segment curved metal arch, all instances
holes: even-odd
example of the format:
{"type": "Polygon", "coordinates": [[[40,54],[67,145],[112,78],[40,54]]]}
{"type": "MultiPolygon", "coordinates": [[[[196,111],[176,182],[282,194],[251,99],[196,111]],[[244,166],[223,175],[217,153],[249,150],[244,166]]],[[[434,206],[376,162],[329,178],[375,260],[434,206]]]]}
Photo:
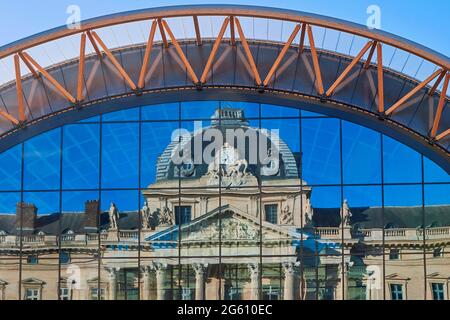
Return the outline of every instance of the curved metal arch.
{"type": "Polygon", "coordinates": [[[0,59],[38,45],[47,42],[71,35],[109,26],[131,22],[155,19],[188,16],[236,16],[264,18],[304,23],[328,28],[350,33],[393,46],[428,60],[450,71],[450,58],[429,48],[409,40],[381,30],[369,29],[365,26],[355,23],[339,19],[316,14],[293,10],[245,5],[208,4],[206,5],[187,5],[152,8],[123,12],[90,19],[81,22],[80,29],[69,29],[65,26],[61,26],[14,42],[0,47],[0,59]]]}
{"type": "Polygon", "coordinates": [[[132,93],[101,99],[81,109],[74,107],[52,114],[52,121],[46,121],[42,119],[33,123],[27,130],[11,132],[10,135],[4,137],[0,148],[0,153],[15,145],[42,133],[55,129],[63,125],[72,123],[106,113],[140,107],[177,102],[202,101],[215,101],[219,100],[241,102],[248,102],[278,105],[282,107],[290,107],[338,118],[358,124],[374,130],[391,137],[425,155],[442,167],[450,175],[450,162],[444,148],[436,149],[425,139],[421,138],[414,131],[402,129],[398,124],[389,120],[380,121],[376,114],[368,112],[363,112],[357,107],[329,101],[325,103],[316,98],[284,91],[269,90],[262,95],[257,88],[243,87],[206,87],[201,92],[191,86],[174,88],[160,89],[143,92],[143,96],[137,96],[132,93]]]}
{"type": "MultiPolygon", "coordinates": [[[[173,84],[160,86],[159,90],[182,87],[199,89],[217,86],[231,87],[238,91],[247,88],[284,95],[308,97],[316,107],[315,111],[323,109],[325,113],[345,118],[355,112],[371,115],[368,126],[390,135],[424,153],[450,172],[450,144],[446,147],[441,141],[450,137],[450,128],[438,131],[441,122],[450,127],[448,114],[442,114],[449,100],[446,94],[450,78],[450,59],[429,49],[399,37],[377,30],[369,30],[363,26],[331,18],[288,10],[246,6],[209,5],[205,6],[185,6],[158,8],[128,12],[85,21],[79,30],[71,30],[64,27],[54,29],[0,48],[0,58],[14,53],[16,77],[17,104],[15,112],[0,110],[0,115],[16,126],[2,135],[0,141],[0,149],[35,132],[38,127],[53,127],[52,123],[42,126],[42,120],[58,122],[58,117],[75,108],[86,108],[90,105],[106,101],[113,96],[128,96],[131,91],[138,95],[155,90],[155,86],[147,85],[144,81],[150,57],[157,46],[152,41],[158,25],[167,54],[173,48],[171,54],[179,65],[185,68],[184,72],[175,72],[173,84]],[[94,29],[123,23],[154,19],[148,42],[145,47],[145,57],[139,72],[133,72],[123,66],[132,64],[123,57],[131,48],[126,48],[110,51],[94,29]],[[380,58],[383,44],[392,45],[436,64],[438,69],[421,83],[397,73],[385,69],[380,58]],[[44,69],[25,50],[37,45],[77,33],[81,33],[80,58],[44,69]],[[311,24],[367,37],[368,41],[357,56],[353,58],[316,49],[311,24]],[[298,23],[285,44],[247,40],[238,18],[242,16],[284,20],[298,23]],[[355,108],[335,92],[351,82],[351,71],[358,67],[362,68],[360,74],[376,73],[378,81],[378,112],[357,104],[355,108]],[[288,81],[276,74],[288,55],[298,50],[300,56],[308,56],[312,63],[313,77],[312,84],[316,89],[316,93],[293,89],[289,90],[275,82],[288,81]],[[114,93],[107,93],[100,99],[85,97],[84,88],[88,89],[85,77],[85,64],[94,63],[95,59],[101,64],[108,62],[110,69],[121,77],[127,88],[114,93]],[[226,44],[241,50],[243,65],[252,76],[250,80],[243,75],[240,83],[222,81],[218,83],[208,77],[214,67],[217,53],[226,44]],[[192,15],[197,35],[196,45],[204,44],[212,46],[207,59],[197,59],[190,40],[178,41],[174,36],[165,18],[192,15]],[[63,102],[55,96],[49,98],[49,110],[39,117],[27,115],[25,109],[28,102],[24,100],[25,87],[38,82],[45,88],[51,85],[63,102]],[[224,23],[214,44],[203,41],[199,35],[197,17],[201,15],[224,16],[224,23]],[[390,78],[403,81],[403,86],[409,88],[398,100],[389,100],[388,109],[384,108],[385,96],[391,88],[384,88],[384,81],[390,78]],[[418,128],[411,125],[422,112],[421,107],[425,94],[432,98],[427,99],[433,118],[432,125],[423,125],[424,119],[418,120],[418,128]],[[396,114],[414,97],[423,95],[422,99],[413,108],[409,105],[412,115],[407,119],[403,119],[396,114]],[[329,60],[339,59],[335,74],[340,74],[336,79],[323,66],[324,57],[329,60]],[[19,59],[25,63],[34,77],[21,77],[19,59]],[[77,87],[71,90],[61,83],[77,74],[77,87]],[[253,52],[262,48],[270,58],[256,62],[253,52]],[[86,41],[91,41],[97,56],[85,56],[86,41]],[[224,31],[230,26],[231,44],[223,39],[224,31]],[[327,108],[321,108],[320,105],[333,105],[338,112],[332,112],[327,108]],[[300,42],[298,46],[293,45],[293,39],[300,33],[300,42]],[[379,54],[375,65],[370,62],[375,51],[379,54]],[[445,81],[440,96],[436,90],[441,81],[445,81]],[[278,54],[270,54],[270,46],[278,48],[278,54]],[[309,38],[310,48],[304,47],[305,36],[309,38]],[[188,78],[193,83],[189,85],[181,80],[188,78]],[[367,53],[368,57],[363,64],[362,57],[367,53]],[[195,55],[188,58],[189,49],[195,55]],[[52,105],[58,105],[56,112],[52,109],[52,105]],[[202,76],[198,79],[197,74],[203,70],[202,76]],[[432,88],[428,85],[437,78],[432,88]],[[235,40],[239,35],[240,44],[235,40]],[[342,63],[344,70],[338,69],[342,63]],[[79,67],[74,71],[75,63],[79,67]],[[383,121],[374,121],[377,117],[383,121]]],[[[0,95],[11,89],[12,83],[0,87],[0,95]]],[[[352,115],[350,120],[365,118],[352,115]]],[[[268,93],[262,98],[270,100],[268,93]]],[[[328,65],[332,69],[337,66],[328,65]]]]}

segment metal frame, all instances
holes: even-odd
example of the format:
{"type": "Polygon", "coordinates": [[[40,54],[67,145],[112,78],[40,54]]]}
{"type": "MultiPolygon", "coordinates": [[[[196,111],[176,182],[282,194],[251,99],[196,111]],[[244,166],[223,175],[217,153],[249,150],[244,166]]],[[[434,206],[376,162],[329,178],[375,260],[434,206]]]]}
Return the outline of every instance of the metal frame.
{"type": "MultiPolygon", "coordinates": [[[[0,112],[1,116],[12,122],[14,126],[28,127],[35,121],[27,121],[24,109],[22,78],[19,58],[36,78],[42,76],[48,80],[60,94],[68,100],[68,108],[75,106],[83,107],[84,91],[84,72],[86,37],[90,41],[99,59],[108,58],[134,93],[140,95],[145,89],[145,78],[148,67],[156,30],[158,26],[165,49],[173,45],[195,88],[200,88],[207,85],[207,80],[220,44],[227,43],[232,46],[236,45],[235,29],[237,33],[255,81],[255,88],[264,91],[279,68],[282,61],[297,35],[301,30],[298,51],[301,55],[305,48],[304,40],[308,37],[314,72],[317,94],[323,103],[331,99],[334,91],[339,87],[350,72],[369,50],[363,69],[368,69],[376,49],[377,57],[378,81],[377,85],[378,99],[378,113],[381,118],[387,119],[400,110],[402,106],[418,92],[438,77],[428,94],[434,94],[443,79],[444,83],[432,128],[426,138],[432,143],[431,148],[441,149],[434,144],[450,135],[450,128],[439,128],[443,111],[449,99],[446,95],[449,81],[450,59],[427,48],[388,33],[376,30],[369,30],[363,26],[336,19],[296,11],[250,6],[224,5],[201,5],[197,6],[184,6],[166,7],[128,12],[89,20],[82,23],[80,29],[75,30],[61,27],[30,37],[0,48],[0,59],[14,54],[17,97],[18,101],[17,112],[10,110],[0,112]],[[433,63],[437,66],[437,70],[396,102],[385,110],[384,95],[382,52],[383,45],[393,46],[433,63]],[[238,17],[253,17],[282,20],[296,23],[295,27],[269,71],[266,77],[262,80],[238,17]],[[151,20],[152,24],[137,85],[98,35],[95,30],[103,27],[144,20],[151,20]],[[367,43],[327,90],[325,90],[317,51],[314,40],[313,26],[319,26],[349,33],[367,38],[367,43]],[[45,69],[24,50],[73,34],[80,34],[80,50],[76,98],[45,69]],[[198,16],[223,16],[224,20],[200,79],[197,76],[184,52],[165,19],[173,17],[192,17],[192,21],[197,45],[203,45],[200,27],[198,21],[198,16]],[[230,39],[225,41],[224,35],[229,24],[230,26],[230,39]],[[13,114],[19,114],[17,119],[13,114]]],[[[447,151],[445,160],[450,163],[450,152],[447,151]]]]}

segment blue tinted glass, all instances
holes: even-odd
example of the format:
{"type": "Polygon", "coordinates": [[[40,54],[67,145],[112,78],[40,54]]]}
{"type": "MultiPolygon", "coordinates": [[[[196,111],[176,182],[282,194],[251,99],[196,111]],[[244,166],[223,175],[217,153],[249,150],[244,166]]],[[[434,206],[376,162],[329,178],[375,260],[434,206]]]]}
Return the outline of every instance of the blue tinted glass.
{"type": "Polygon", "coordinates": [[[420,185],[388,185],[384,187],[384,201],[385,207],[396,206],[422,206],[422,190],[420,185]]]}
{"type": "Polygon", "coordinates": [[[255,103],[245,102],[240,102],[222,101],[221,104],[221,108],[229,108],[242,109],[244,113],[244,117],[247,118],[258,118],[259,116],[259,104],[255,103]]]}
{"type": "Polygon", "coordinates": [[[349,207],[380,207],[382,204],[382,191],[380,186],[359,186],[355,187],[344,187],[344,199],[346,199],[348,203],[349,207]]]}
{"type": "Polygon", "coordinates": [[[0,154],[0,190],[20,190],[21,186],[21,170],[22,146],[18,145],[0,154]]]}
{"type": "MultiPolygon", "coordinates": [[[[279,136],[281,139],[280,143],[284,142],[289,148],[293,152],[300,152],[300,126],[299,119],[273,119],[269,120],[261,120],[261,127],[268,130],[272,133],[279,136]]],[[[282,148],[281,144],[279,148],[282,148]]]]}
{"type": "Polygon", "coordinates": [[[139,205],[139,199],[137,190],[116,190],[112,191],[102,191],[102,197],[101,210],[105,211],[109,210],[111,203],[114,203],[119,213],[124,213],[127,211],[132,211],[137,212],[139,205]]]}
{"type": "Polygon", "coordinates": [[[421,158],[420,154],[397,141],[386,136],[383,136],[384,179],[385,183],[396,183],[417,182],[421,182],[421,158]]]}
{"type": "MultiPolygon", "coordinates": [[[[166,147],[170,144],[172,133],[179,128],[178,122],[162,122],[156,123],[142,123],[141,134],[142,132],[141,145],[141,187],[145,188],[155,181],[156,177],[156,171],[158,158],[162,155],[166,147]]],[[[166,158],[161,158],[162,162],[165,162],[166,158]]]]}
{"type": "Polygon", "coordinates": [[[0,214],[15,214],[16,212],[16,204],[20,202],[20,193],[11,193],[7,192],[9,193],[0,193],[0,214]]]}
{"type": "Polygon", "coordinates": [[[99,163],[100,155],[99,132],[99,124],[81,124],[77,125],[71,125],[64,127],[63,148],[63,189],[91,189],[98,188],[99,182],[99,163]]]}
{"type": "Polygon", "coordinates": [[[60,128],[40,135],[25,142],[24,163],[24,188],[26,189],[35,190],[58,189],[60,184],[60,128]]]}
{"type": "Polygon", "coordinates": [[[276,105],[261,104],[261,116],[264,117],[299,117],[300,115],[300,110],[295,108],[286,107],[274,106],[276,105]]]}
{"type": "Polygon", "coordinates": [[[303,157],[302,161],[303,169],[303,177],[307,184],[335,184],[340,183],[340,129],[339,120],[335,119],[327,119],[302,119],[302,149],[303,157]]]}
{"type": "Polygon", "coordinates": [[[313,208],[341,208],[341,191],[339,187],[314,187],[311,196],[311,203],[313,208]]]}
{"type": "Polygon", "coordinates": [[[138,121],[139,119],[139,108],[131,108],[133,109],[122,110],[105,114],[102,115],[102,120],[103,122],[112,121],[138,121]]]}
{"type": "Polygon", "coordinates": [[[181,102],[181,120],[190,119],[209,119],[214,116],[216,110],[220,108],[220,103],[217,101],[195,101],[191,102],[181,102]]]}
{"type": "Polygon", "coordinates": [[[444,205],[448,206],[445,211],[445,214],[450,215],[450,184],[440,184],[438,185],[425,185],[424,189],[425,193],[424,197],[425,197],[424,201],[426,206],[440,205],[444,205]]]}
{"type": "Polygon", "coordinates": [[[135,123],[122,123],[118,124],[104,124],[102,132],[102,188],[119,188],[136,187],[138,183],[139,139],[139,124],[135,123]]]}
{"type": "Polygon", "coordinates": [[[342,155],[344,179],[344,183],[350,184],[365,183],[381,183],[381,135],[376,132],[358,125],[344,121],[342,123],[342,155]]]}
{"type": "Polygon", "coordinates": [[[59,199],[60,195],[59,192],[24,192],[24,202],[33,204],[36,206],[38,215],[45,215],[59,212],[59,199]]]}
{"type": "Polygon", "coordinates": [[[425,157],[424,158],[424,182],[450,182],[450,175],[445,172],[442,168],[432,161],[425,157]]]}
{"type": "Polygon", "coordinates": [[[142,107],[141,112],[141,117],[142,121],[161,120],[179,120],[179,103],[167,103],[165,104],[153,105],[142,107]]]}
{"type": "Polygon", "coordinates": [[[304,110],[301,110],[301,116],[304,117],[327,117],[326,115],[318,113],[316,113],[304,110]]]}
{"type": "Polygon", "coordinates": [[[100,122],[100,116],[93,116],[95,117],[91,117],[83,120],[78,121],[78,123],[85,123],[96,122],[100,122]]]}
{"type": "Polygon", "coordinates": [[[99,198],[99,191],[69,191],[67,192],[62,192],[62,211],[65,213],[84,213],[85,209],[85,204],[87,201],[98,200],[99,198]]]}

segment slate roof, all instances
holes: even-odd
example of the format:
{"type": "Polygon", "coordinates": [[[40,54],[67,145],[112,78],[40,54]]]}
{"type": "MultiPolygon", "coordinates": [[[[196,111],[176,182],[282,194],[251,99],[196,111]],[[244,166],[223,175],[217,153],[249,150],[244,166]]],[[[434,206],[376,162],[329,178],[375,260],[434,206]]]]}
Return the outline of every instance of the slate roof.
{"type": "MultiPolygon", "coordinates": [[[[445,206],[429,206],[423,211],[421,207],[384,207],[384,227],[388,226],[394,228],[419,228],[423,226],[423,212],[425,213],[425,227],[431,227],[450,226],[450,205],[445,206]]],[[[71,230],[75,233],[85,233],[84,226],[84,212],[60,213],[38,216],[36,223],[36,228],[35,233],[42,231],[46,234],[57,234],[59,229],[59,222],[61,222],[61,230],[63,233],[71,230]]],[[[358,208],[350,208],[352,214],[351,221],[352,225],[356,225],[361,228],[383,228],[382,211],[381,207],[360,207],[358,208]]],[[[313,222],[316,227],[338,227],[340,224],[340,208],[314,208],[313,222]]],[[[139,211],[120,212],[119,228],[123,230],[133,230],[138,229],[139,221],[139,211]]],[[[15,234],[15,214],[0,214],[0,231],[4,231],[8,234],[15,234]]],[[[100,230],[107,229],[109,220],[107,211],[101,214],[100,225],[100,230]]]]}

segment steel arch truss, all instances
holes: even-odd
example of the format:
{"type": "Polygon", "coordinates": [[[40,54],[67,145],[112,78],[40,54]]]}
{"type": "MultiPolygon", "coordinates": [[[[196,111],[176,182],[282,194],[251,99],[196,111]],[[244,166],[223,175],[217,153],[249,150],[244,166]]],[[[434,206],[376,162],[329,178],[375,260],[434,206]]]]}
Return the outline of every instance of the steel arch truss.
{"type": "MultiPolygon", "coordinates": [[[[233,50],[242,61],[242,70],[237,70],[251,76],[252,83],[243,84],[242,87],[254,87],[262,94],[269,90],[278,89],[277,84],[289,68],[301,68],[309,74],[314,87],[314,92],[303,92],[294,88],[284,90],[305,94],[319,99],[323,102],[341,102],[340,92],[344,92],[351,83],[356,89],[355,80],[365,73],[374,99],[374,108],[352,103],[357,107],[378,115],[380,121],[388,120],[399,123],[399,127],[410,129],[429,142],[432,148],[443,150],[447,157],[446,161],[450,162],[450,113],[447,109],[449,100],[447,95],[450,78],[450,62],[448,58],[429,52],[422,47],[415,47],[405,40],[379,32],[372,32],[360,27],[331,19],[288,11],[254,7],[226,6],[209,6],[169,8],[135,14],[124,14],[120,19],[108,17],[83,23],[81,29],[76,31],[57,31],[16,45],[0,48],[0,57],[13,56],[15,78],[14,85],[17,99],[2,99],[4,108],[0,110],[0,116],[11,125],[1,124],[2,137],[31,125],[39,118],[50,118],[55,111],[52,107],[59,104],[58,110],[69,108],[83,108],[109,96],[131,93],[141,96],[143,92],[170,86],[165,83],[151,84],[153,75],[162,55],[168,53],[185,72],[178,74],[190,80],[184,85],[195,87],[199,90],[218,85],[214,78],[220,77],[226,52],[233,50]],[[117,25],[136,20],[148,21],[148,41],[139,47],[144,53],[138,64],[137,70],[130,71],[130,64],[136,69],[136,63],[129,63],[126,67],[125,49],[112,49],[107,46],[96,30],[104,26],[117,25]],[[270,60],[254,56],[261,47],[275,44],[248,39],[240,19],[251,16],[293,22],[293,27],[287,40],[276,44],[277,54],[270,60]],[[388,69],[383,63],[383,49],[385,45],[394,46],[435,64],[437,68],[426,79],[420,82],[388,69]],[[31,55],[28,50],[43,43],[74,34],[79,34],[80,50],[78,59],[67,61],[57,67],[43,68],[31,55]],[[325,27],[365,37],[367,41],[355,57],[351,57],[316,49],[313,26],[325,27]],[[103,72],[104,77],[120,78],[127,87],[120,92],[98,96],[94,94],[95,88],[94,69],[102,68],[106,64],[110,72],[103,72]],[[196,39],[177,39],[168,22],[168,17],[189,17],[196,39]],[[213,40],[203,37],[198,17],[209,15],[220,16],[223,20],[217,36],[213,40]],[[36,116],[32,96],[37,90],[38,83],[54,94],[48,95],[50,110],[40,110],[36,116]],[[417,126],[412,125],[413,120],[403,121],[399,115],[413,109],[419,116],[428,107],[428,120],[419,120],[417,126]],[[56,77],[64,65],[77,65],[74,84],[67,85],[66,76],[56,77]],[[398,97],[393,100],[391,87],[385,85],[387,78],[397,78],[409,90],[402,89],[398,97]],[[202,60],[200,66],[198,58],[189,55],[192,46],[211,46],[206,59],[202,60]],[[333,77],[326,69],[328,65],[323,62],[328,55],[340,60],[333,77]],[[86,47],[88,40],[94,50],[94,55],[86,56],[86,47]],[[21,62],[31,74],[22,77],[21,62]],[[160,43],[154,40],[158,31],[162,39],[160,43]],[[428,106],[422,101],[428,97],[428,106]],[[229,38],[224,37],[229,30],[229,38]]],[[[0,88],[0,96],[6,96],[12,85],[6,84],[0,88]]],[[[222,81],[220,85],[238,87],[235,82],[222,81]]]]}

